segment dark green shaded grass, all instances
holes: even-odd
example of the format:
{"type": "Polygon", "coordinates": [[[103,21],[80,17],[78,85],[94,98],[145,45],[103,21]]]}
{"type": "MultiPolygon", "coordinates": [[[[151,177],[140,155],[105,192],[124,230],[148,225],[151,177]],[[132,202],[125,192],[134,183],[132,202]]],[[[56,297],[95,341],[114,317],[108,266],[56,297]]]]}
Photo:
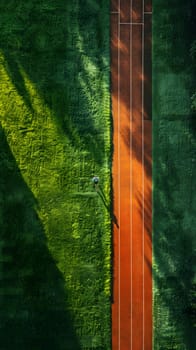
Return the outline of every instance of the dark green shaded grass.
{"type": "Polygon", "coordinates": [[[109,1],[27,1],[1,1],[0,7],[1,77],[1,100],[0,109],[3,131],[1,131],[1,173],[2,171],[0,202],[2,212],[1,251],[1,272],[0,277],[3,284],[1,291],[1,349],[110,349],[110,344],[111,226],[110,201],[111,130],[109,84],[109,1]],[[91,179],[94,174],[99,175],[107,207],[93,190],[91,179]]]}
{"type": "Polygon", "coordinates": [[[154,323],[154,350],[161,350],[190,350],[194,348],[195,340],[195,288],[196,284],[195,265],[195,252],[196,246],[195,231],[196,221],[195,217],[196,197],[195,178],[196,174],[195,159],[196,144],[195,123],[195,117],[191,109],[191,97],[194,90],[194,65],[189,54],[193,39],[193,19],[194,13],[192,1],[185,2],[181,1],[154,1],[153,18],[153,165],[153,182],[154,186],[153,199],[153,293],[154,307],[153,311],[154,323]]]}
{"type": "Polygon", "coordinates": [[[0,240],[1,258],[1,270],[0,277],[1,281],[0,294],[1,313],[0,318],[1,327],[0,331],[1,345],[2,349],[42,349],[46,346],[50,349],[80,349],[79,341],[73,326],[73,316],[70,308],[69,295],[66,291],[66,287],[63,274],[59,270],[55,261],[50,251],[47,246],[46,237],[43,225],[37,214],[37,209],[38,203],[26,184],[22,176],[10,149],[7,143],[5,136],[1,128],[0,133],[0,144],[1,148],[0,163],[0,177],[1,219],[0,223],[1,229],[0,240]]]}

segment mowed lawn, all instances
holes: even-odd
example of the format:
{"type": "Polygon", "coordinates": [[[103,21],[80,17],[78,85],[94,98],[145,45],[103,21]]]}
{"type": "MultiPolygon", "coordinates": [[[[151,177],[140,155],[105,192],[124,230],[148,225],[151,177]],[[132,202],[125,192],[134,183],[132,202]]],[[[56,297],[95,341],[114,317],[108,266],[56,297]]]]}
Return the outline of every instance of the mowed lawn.
{"type": "Polygon", "coordinates": [[[1,0],[0,5],[0,147],[0,328],[1,350],[45,350],[110,349],[111,245],[111,136],[109,57],[109,0],[73,0],[65,1],[55,0],[35,1],[31,0],[11,1],[1,0]],[[93,188],[91,180],[94,174],[100,176],[101,196],[93,188]]]}
{"type": "Polygon", "coordinates": [[[153,185],[153,196],[154,203],[153,208],[153,294],[154,350],[193,350],[196,343],[195,333],[196,321],[195,314],[196,278],[195,263],[196,241],[195,231],[196,223],[195,211],[196,205],[196,185],[195,181],[196,175],[195,157],[196,151],[196,135],[195,112],[191,107],[193,103],[192,97],[195,92],[195,71],[196,55],[193,49],[195,37],[195,6],[192,0],[185,1],[179,0],[170,1],[156,0],[153,3],[153,185]]]}

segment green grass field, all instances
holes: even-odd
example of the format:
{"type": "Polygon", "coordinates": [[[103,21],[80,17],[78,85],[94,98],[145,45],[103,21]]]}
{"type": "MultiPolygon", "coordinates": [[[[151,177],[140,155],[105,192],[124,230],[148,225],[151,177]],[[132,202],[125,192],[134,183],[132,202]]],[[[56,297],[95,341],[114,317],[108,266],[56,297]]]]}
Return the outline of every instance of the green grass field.
{"type": "Polygon", "coordinates": [[[0,4],[0,123],[0,260],[0,337],[2,350],[45,350],[110,349],[111,333],[110,307],[111,287],[111,136],[109,57],[109,1],[82,0],[62,1],[58,0],[36,1],[31,0],[7,1],[2,0],[0,4]],[[99,196],[92,187],[91,179],[94,174],[99,175],[101,188],[103,195],[99,196]]]}
{"type": "Polygon", "coordinates": [[[195,91],[195,82],[194,78],[195,62],[191,56],[190,51],[194,39],[195,17],[194,1],[170,1],[156,0],[153,3],[153,186],[154,190],[153,219],[153,291],[154,307],[153,311],[154,317],[154,350],[193,350],[196,342],[195,335],[196,320],[195,315],[196,278],[195,263],[196,235],[195,237],[196,218],[194,212],[196,205],[196,191],[195,180],[196,176],[195,157],[196,146],[195,119],[196,115],[191,108],[192,102],[191,98],[195,91]]]}

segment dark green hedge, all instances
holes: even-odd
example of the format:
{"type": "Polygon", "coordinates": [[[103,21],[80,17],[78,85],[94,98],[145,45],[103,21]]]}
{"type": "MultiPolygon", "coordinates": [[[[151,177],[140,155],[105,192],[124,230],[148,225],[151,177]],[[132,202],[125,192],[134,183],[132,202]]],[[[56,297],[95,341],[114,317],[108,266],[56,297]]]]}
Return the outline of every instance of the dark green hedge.
{"type": "Polygon", "coordinates": [[[195,116],[191,108],[191,97],[195,91],[194,66],[190,51],[194,39],[195,27],[195,15],[194,2],[177,0],[168,1],[154,0],[153,5],[153,189],[153,291],[154,307],[153,311],[154,323],[154,350],[193,350],[195,342],[195,299],[196,293],[195,258],[196,238],[195,234],[196,220],[195,212],[196,202],[196,187],[195,182],[196,172],[195,159],[196,149],[195,116]]]}

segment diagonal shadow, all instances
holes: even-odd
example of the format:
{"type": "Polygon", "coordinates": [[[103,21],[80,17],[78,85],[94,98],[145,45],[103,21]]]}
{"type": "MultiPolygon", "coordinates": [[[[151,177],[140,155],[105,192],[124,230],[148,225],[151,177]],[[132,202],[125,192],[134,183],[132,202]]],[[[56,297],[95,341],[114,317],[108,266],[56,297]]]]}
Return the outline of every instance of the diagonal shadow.
{"type": "Polygon", "coordinates": [[[1,283],[0,292],[0,306],[1,310],[0,319],[0,330],[1,348],[6,350],[21,349],[19,350],[67,349],[71,350],[76,349],[80,349],[80,345],[76,333],[74,329],[72,316],[68,308],[68,295],[63,277],[57,267],[55,262],[48,249],[43,227],[36,212],[36,200],[24,181],[4,135],[4,131],[0,127],[0,210],[1,214],[0,219],[0,253],[1,258],[0,265],[0,279],[1,283]]]}
{"type": "Polygon", "coordinates": [[[117,219],[114,213],[113,214],[113,210],[111,204],[112,203],[108,204],[108,203],[102,188],[99,184],[98,190],[97,188],[97,192],[104,206],[110,215],[111,217],[111,221],[115,224],[118,229],[119,227],[118,221],[117,219]]]}
{"type": "Polygon", "coordinates": [[[109,68],[107,43],[103,35],[103,30],[93,32],[93,28],[99,28],[103,25],[101,15],[103,5],[94,0],[78,1],[72,1],[49,0],[42,2],[38,2],[30,0],[23,0],[19,2],[2,0],[0,6],[0,47],[6,62],[6,69],[10,79],[32,114],[34,109],[32,99],[25,84],[22,72],[26,74],[35,87],[40,97],[52,112],[53,119],[60,128],[63,134],[67,136],[74,147],[83,148],[87,150],[96,163],[102,164],[104,157],[104,107],[103,85],[109,86],[109,68]],[[100,121],[97,125],[94,116],[98,117],[100,121]]]}

